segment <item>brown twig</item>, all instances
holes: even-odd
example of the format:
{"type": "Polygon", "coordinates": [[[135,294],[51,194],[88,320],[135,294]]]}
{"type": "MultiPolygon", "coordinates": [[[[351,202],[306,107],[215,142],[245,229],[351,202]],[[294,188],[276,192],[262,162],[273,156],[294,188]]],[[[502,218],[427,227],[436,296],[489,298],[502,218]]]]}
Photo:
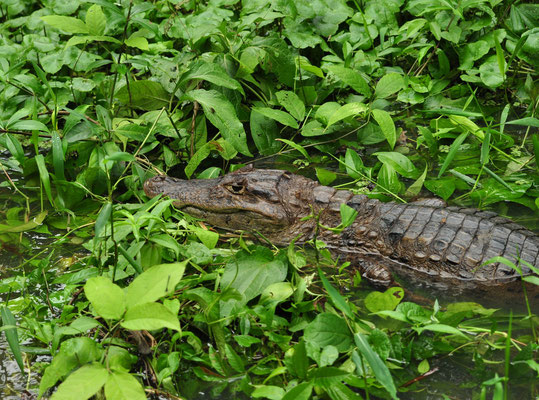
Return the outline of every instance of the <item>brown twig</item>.
{"type": "MultiPolygon", "coordinates": [[[[194,154],[194,145],[196,130],[196,118],[200,107],[199,103],[195,100],[193,107],[193,113],[191,125],[190,149],[190,158],[192,158],[194,154]]],[[[197,89],[199,89],[201,85],[200,81],[197,85],[197,89]]]]}
{"type": "MultiPolygon", "coordinates": [[[[93,123],[99,126],[101,126],[100,122],[91,118],[91,117],[84,115],[83,115],[88,121],[93,123]]],[[[56,113],[59,115],[70,115],[71,113],[71,111],[61,110],[56,113]]],[[[38,113],[38,115],[47,115],[52,113],[52,111],[48,111],[44,112],[38,113]]]]}
{"type": "MultiPolygon", "coordinates": [[[[20,135],[31,136],[33,135],[33,133],[28,131],[17,131],[6,129],[0,129],[0,133],[7,133],[20,135]]],[[[43,134],[38,134],[39,137],[49,138],[53,137],[51,135],[43,134]]]]}
{"type": "Polygon", "coordinates": [[[424,373],[401,385],[401,387],[407,387],[418,381],[419,381],[433,374],[439,370],[439,367],[436,367],[424,373]]]}

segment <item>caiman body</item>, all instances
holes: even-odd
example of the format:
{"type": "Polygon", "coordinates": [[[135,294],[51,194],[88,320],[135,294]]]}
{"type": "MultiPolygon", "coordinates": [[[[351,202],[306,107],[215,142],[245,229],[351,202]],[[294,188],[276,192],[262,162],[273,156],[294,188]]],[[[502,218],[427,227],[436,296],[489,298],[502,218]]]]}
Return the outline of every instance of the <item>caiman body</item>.
{"type": "MultiPolygon", "coordinates": [[[[218,227],[234,230],[257,231],[277,245],[285,246],[298,237],[298,243],[312,239],[316,230],[315,218],[304,218],[310,215],[319,215],[319,224],[336,228],[340,223],[340,207],[343,202],[359,212],[355,222],[338,234],[321,228],[317,237],[338,253],[357,256],[359,260],[366,260],[364,269],[368,270],[373,260],[390,260],[392,264],[412,273],[421,272],[423,277],[436,277],[453,282],[466,283],[501,284],[518,280],[520,276],[515,270],[499,262],[481,265],[494,256],[502,256],[517,264],[521,259],[535,266],[539,265],[539,237],[523,227],[493,213],[468,208],[445,207],[436,202],[386,203],[347,191],[320,185],[310,179],[279,170],[259,170],[247,167],[219,178],[206,180],[181,180],[164,176],[157,176],[146,181],[144,188],[146,194],[151,197],[161,194],[172,198],[177,207],[218,227]]],[[[519,263],[524,276],[534,274],[524,263],[519,263]]]]}

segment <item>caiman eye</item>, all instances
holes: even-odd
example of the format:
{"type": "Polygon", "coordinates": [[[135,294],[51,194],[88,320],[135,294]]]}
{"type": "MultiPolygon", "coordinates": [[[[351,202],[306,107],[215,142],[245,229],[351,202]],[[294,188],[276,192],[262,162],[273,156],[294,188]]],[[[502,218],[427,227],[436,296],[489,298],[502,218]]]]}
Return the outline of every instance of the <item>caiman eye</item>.
{"type": "Polygon", "coordinates": [[[245,191],[245,185],[242,183],[235,183],[226,186],[227,190],[234,194],[243,194],[245,191]]]}

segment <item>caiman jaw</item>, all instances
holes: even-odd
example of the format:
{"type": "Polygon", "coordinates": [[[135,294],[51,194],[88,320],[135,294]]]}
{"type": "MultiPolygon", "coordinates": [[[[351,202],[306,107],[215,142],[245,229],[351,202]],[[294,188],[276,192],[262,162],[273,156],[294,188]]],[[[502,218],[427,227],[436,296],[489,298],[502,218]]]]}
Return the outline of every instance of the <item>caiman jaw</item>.
{"type": "Polygon", "coordinates": [[[276,236],[290,225],[286,211],[282,204],[279,189],[280,175],[275,173],[268,174],[266,178],[248,179],[249,171],[232,173],[222,178],[184,180],[163,176],[157,176],[146,181],[144,185],[144,192],[150,197],[161,195],[167,196],[174,200],[174,205],[191,215],[200,218],[217,227],[232,230],[240,230],[257,231],[271,238],[276,236]]]}

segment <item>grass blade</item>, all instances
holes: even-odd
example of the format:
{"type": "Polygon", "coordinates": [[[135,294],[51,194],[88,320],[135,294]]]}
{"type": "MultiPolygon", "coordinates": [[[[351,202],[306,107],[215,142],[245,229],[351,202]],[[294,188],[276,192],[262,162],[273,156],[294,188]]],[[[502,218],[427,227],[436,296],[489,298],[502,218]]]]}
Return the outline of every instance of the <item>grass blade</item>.
{"type": "Polygon", "coordinates": [[[449,166],[452,161],[456,155],[458,151],[460,146],[468,136],[469,132],[464,132],[457,137],[451,146],[447,156],[442,166],[438,175],[438,178],[440,178],[449,166]]]}
{"type": "Polygon", "coordinates": [[[42,183],[45,190],[47,196],[51,205],[54,206],[51,189],[50,181],[50,177],[47,169],[45,163],[44,158],[42,154],[38,154],[34,157],[39,171],[40,179],[42,183]]]}
{"type": "Polygon", "coordinates": [[[4,333],[5,333],[6,338],[12,352],[21,372],[24,373],[24,365],[22,357],[22,353],[20,348],[17,330],[14,326],[16,326],[16,320],[11,312],[8,307],[2,306],[0,312],[2,320],[2,325],[9,325],[14,327],[5,329],[4,333]]]}
{"type": "Polygon", "coordinates": [[[318,273],[324,287],[328,293],[334,305],[345,314],[348,318],[352,318],[353,314],[346,300],[331,284],[325,276],[321,269],[322,268],[318,268],[318,273]]]}
{"type": "Polygon", "coordinates": [[[368,342],[367,338],[363,334],[356,333],[354,336],[355,343],[362,356],[366,359],[379,383],[386,389],[393,399],[397,399],[395,384],[388,368],[377,353],[372,348],[368,342]]]}

